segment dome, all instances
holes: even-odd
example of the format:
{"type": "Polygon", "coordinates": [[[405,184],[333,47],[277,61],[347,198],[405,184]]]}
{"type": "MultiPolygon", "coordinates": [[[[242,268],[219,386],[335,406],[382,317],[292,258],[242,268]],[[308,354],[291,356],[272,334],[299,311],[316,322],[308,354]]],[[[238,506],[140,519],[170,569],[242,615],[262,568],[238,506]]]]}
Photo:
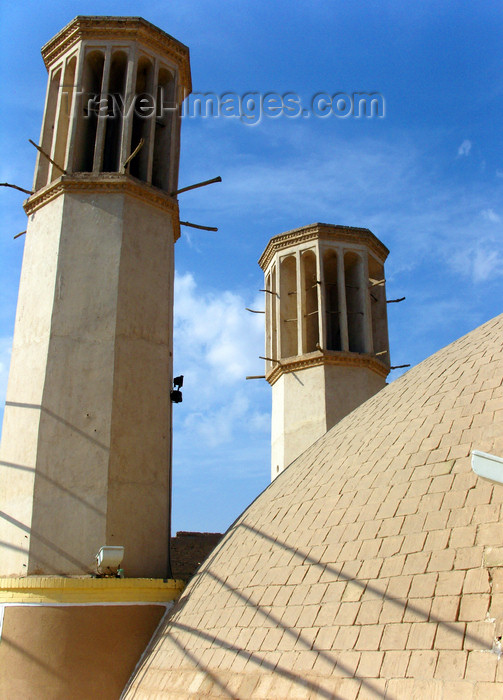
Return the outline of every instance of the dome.
{"type": "Polygon", "coordinates": [[[124,695],[128,698],[351,698],[502,698],[503,663],[499,662],[503,625],[503,487],[481,480],[471,470],[470,455],[472,448],[503,456],[503,316],[499,316],[425,360],[352,412],[292,463],[240,516],[190,582],[170,616],[158,632],[124,695]]]}

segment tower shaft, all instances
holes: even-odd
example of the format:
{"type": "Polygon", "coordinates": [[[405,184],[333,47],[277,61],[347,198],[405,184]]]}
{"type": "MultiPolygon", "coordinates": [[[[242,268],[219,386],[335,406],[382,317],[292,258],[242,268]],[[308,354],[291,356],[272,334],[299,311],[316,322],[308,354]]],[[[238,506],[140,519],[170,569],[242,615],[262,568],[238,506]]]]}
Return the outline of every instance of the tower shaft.
{"type": "Polygon", "coordinates": [[[1,574],[83,574],[93,569],[94,554],[105,544],[125,546],[124,568],[129,576],[165,577],[170,506],[171,408],[169,393],[172,381],[174,244],[179,235],[178,205],[169,192],[176,189],[180,125],[177,101],[190,87],[187,48],[140,18],[77,18],[61,31],[42,51],[50,76],[41,138],[42,148],[66,173],[62,172],[39,154],[35,175],[35,192],[25,204],[28,221],[0,455],[3,488],[0,520],[1,574]],[[170,110],[166,110],[166,94],[171,95],[170,110]],[[148,103],[157,109],[142,112],[148,103]]]}
{"type": "Polygon", "coordinates": [[[368,230],[322,224],[313,225],[275,236],[269,243],[259,262],[265,274],[266,306],[266,376],[272,387],[272,430],[271,475],[273,479],[311,444],[351,411],[383,387],[389,370],[389,353],[384,272],[384,262],[388,253],[384,245],[368,230]]]}

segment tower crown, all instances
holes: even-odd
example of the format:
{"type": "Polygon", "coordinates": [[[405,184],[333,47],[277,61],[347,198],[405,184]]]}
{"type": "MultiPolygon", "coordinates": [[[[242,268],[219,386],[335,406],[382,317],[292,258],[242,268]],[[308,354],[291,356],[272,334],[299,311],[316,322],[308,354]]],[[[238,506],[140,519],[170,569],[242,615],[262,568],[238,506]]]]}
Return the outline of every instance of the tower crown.
{"type": "Polygon", "coordinates": [[[382,388],[390,368],[385,287],[384,263],[389,251],[369,229],[316,223],[272,237],[259,261],[265,275],[266,305],[266,378],[273,387],[272,441],[272,478],[312,442],[358,405],[382,388]]]}
{"type": "Polygon", "coordinates": [[[190,94],[191,84],[188,47],[140,17],[115,17],[77,16],[42,48],[42,54],[49,76],[41,141],[41,148],[57,165],[50,162],[43,154],[39,154],[35,172],[34,189],[38,190],[59,178],[61,174],[89,173],[96,176],[102,173],[129,173],[138,179],[168,192],[176,190],[179,153],[180,105],[185,95],[190,94]]]}

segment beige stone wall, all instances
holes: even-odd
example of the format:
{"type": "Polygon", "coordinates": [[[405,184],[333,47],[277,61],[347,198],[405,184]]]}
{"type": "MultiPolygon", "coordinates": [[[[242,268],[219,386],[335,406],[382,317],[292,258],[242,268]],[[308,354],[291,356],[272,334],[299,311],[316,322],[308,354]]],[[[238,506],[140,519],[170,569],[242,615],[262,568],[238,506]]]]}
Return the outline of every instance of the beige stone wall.
{"type": "Polygon", "coordinates": [[[0,537],[4,544],[0,567],[3,575],[46,573],[81,573],[92,569],[95,552],[104,544],[125,545],[124,569],[129,576],[165,576],[169,487],[171,406],[169,396],[172,372],[173,226],[166,211],[124,192],[100,191],[99,182],[93,191],[65,191],[31,214],[28,227],[0,459],[0,467],[5,477],[1,511],[5,512],[0,537]]]}
{"type": "Polygon", "coordinates": [[[503,631],[503,486],[483,482],[471,469],[470,453],[473,448],[503,457],[503,319],[501,315],[418,365],[348,415],[282,473],[240,517],[189,584],[140,669],[126,698],[137,700],[158,697],[169,689],[169,698],[289,698],[400,699],[419,698],[500,700],[503,686],[501,639],[503,631]]]}

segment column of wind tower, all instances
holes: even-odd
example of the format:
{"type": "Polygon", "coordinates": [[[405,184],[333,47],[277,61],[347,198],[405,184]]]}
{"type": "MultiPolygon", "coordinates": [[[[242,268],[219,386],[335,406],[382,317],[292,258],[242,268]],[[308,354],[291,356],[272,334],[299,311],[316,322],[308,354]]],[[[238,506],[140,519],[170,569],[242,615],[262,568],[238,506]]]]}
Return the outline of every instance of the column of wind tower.
{"type": "Polygon", "coordinates": [[[28,219],[1,446],[0,575],[14,576],[42,574],[73,575],[92,571],[96,552],[104,545],[122,545],[125,549],[123,568],[128,576],[166,576],[171,447],[171,413],[170,390],[172,379],[174,245],[179,235],[178,200],[170,194],[177,189],[181,101],[190,91],[189,49],[140,17],[77,17],[43,47],[42,54],[49,76],[40,145],[35,171],[34,192],[24,204],[28,219]]]}
{"type": "Polygon", "coordinates": [[[317,223],[273,236],[258,262],[265,274],[266,330],[266,378],[272,387],[271,474],[272,480],[317,439],[351,411],[385,386],[390,367],[384,265],[389,250],[367,229],[317,223]]]}

